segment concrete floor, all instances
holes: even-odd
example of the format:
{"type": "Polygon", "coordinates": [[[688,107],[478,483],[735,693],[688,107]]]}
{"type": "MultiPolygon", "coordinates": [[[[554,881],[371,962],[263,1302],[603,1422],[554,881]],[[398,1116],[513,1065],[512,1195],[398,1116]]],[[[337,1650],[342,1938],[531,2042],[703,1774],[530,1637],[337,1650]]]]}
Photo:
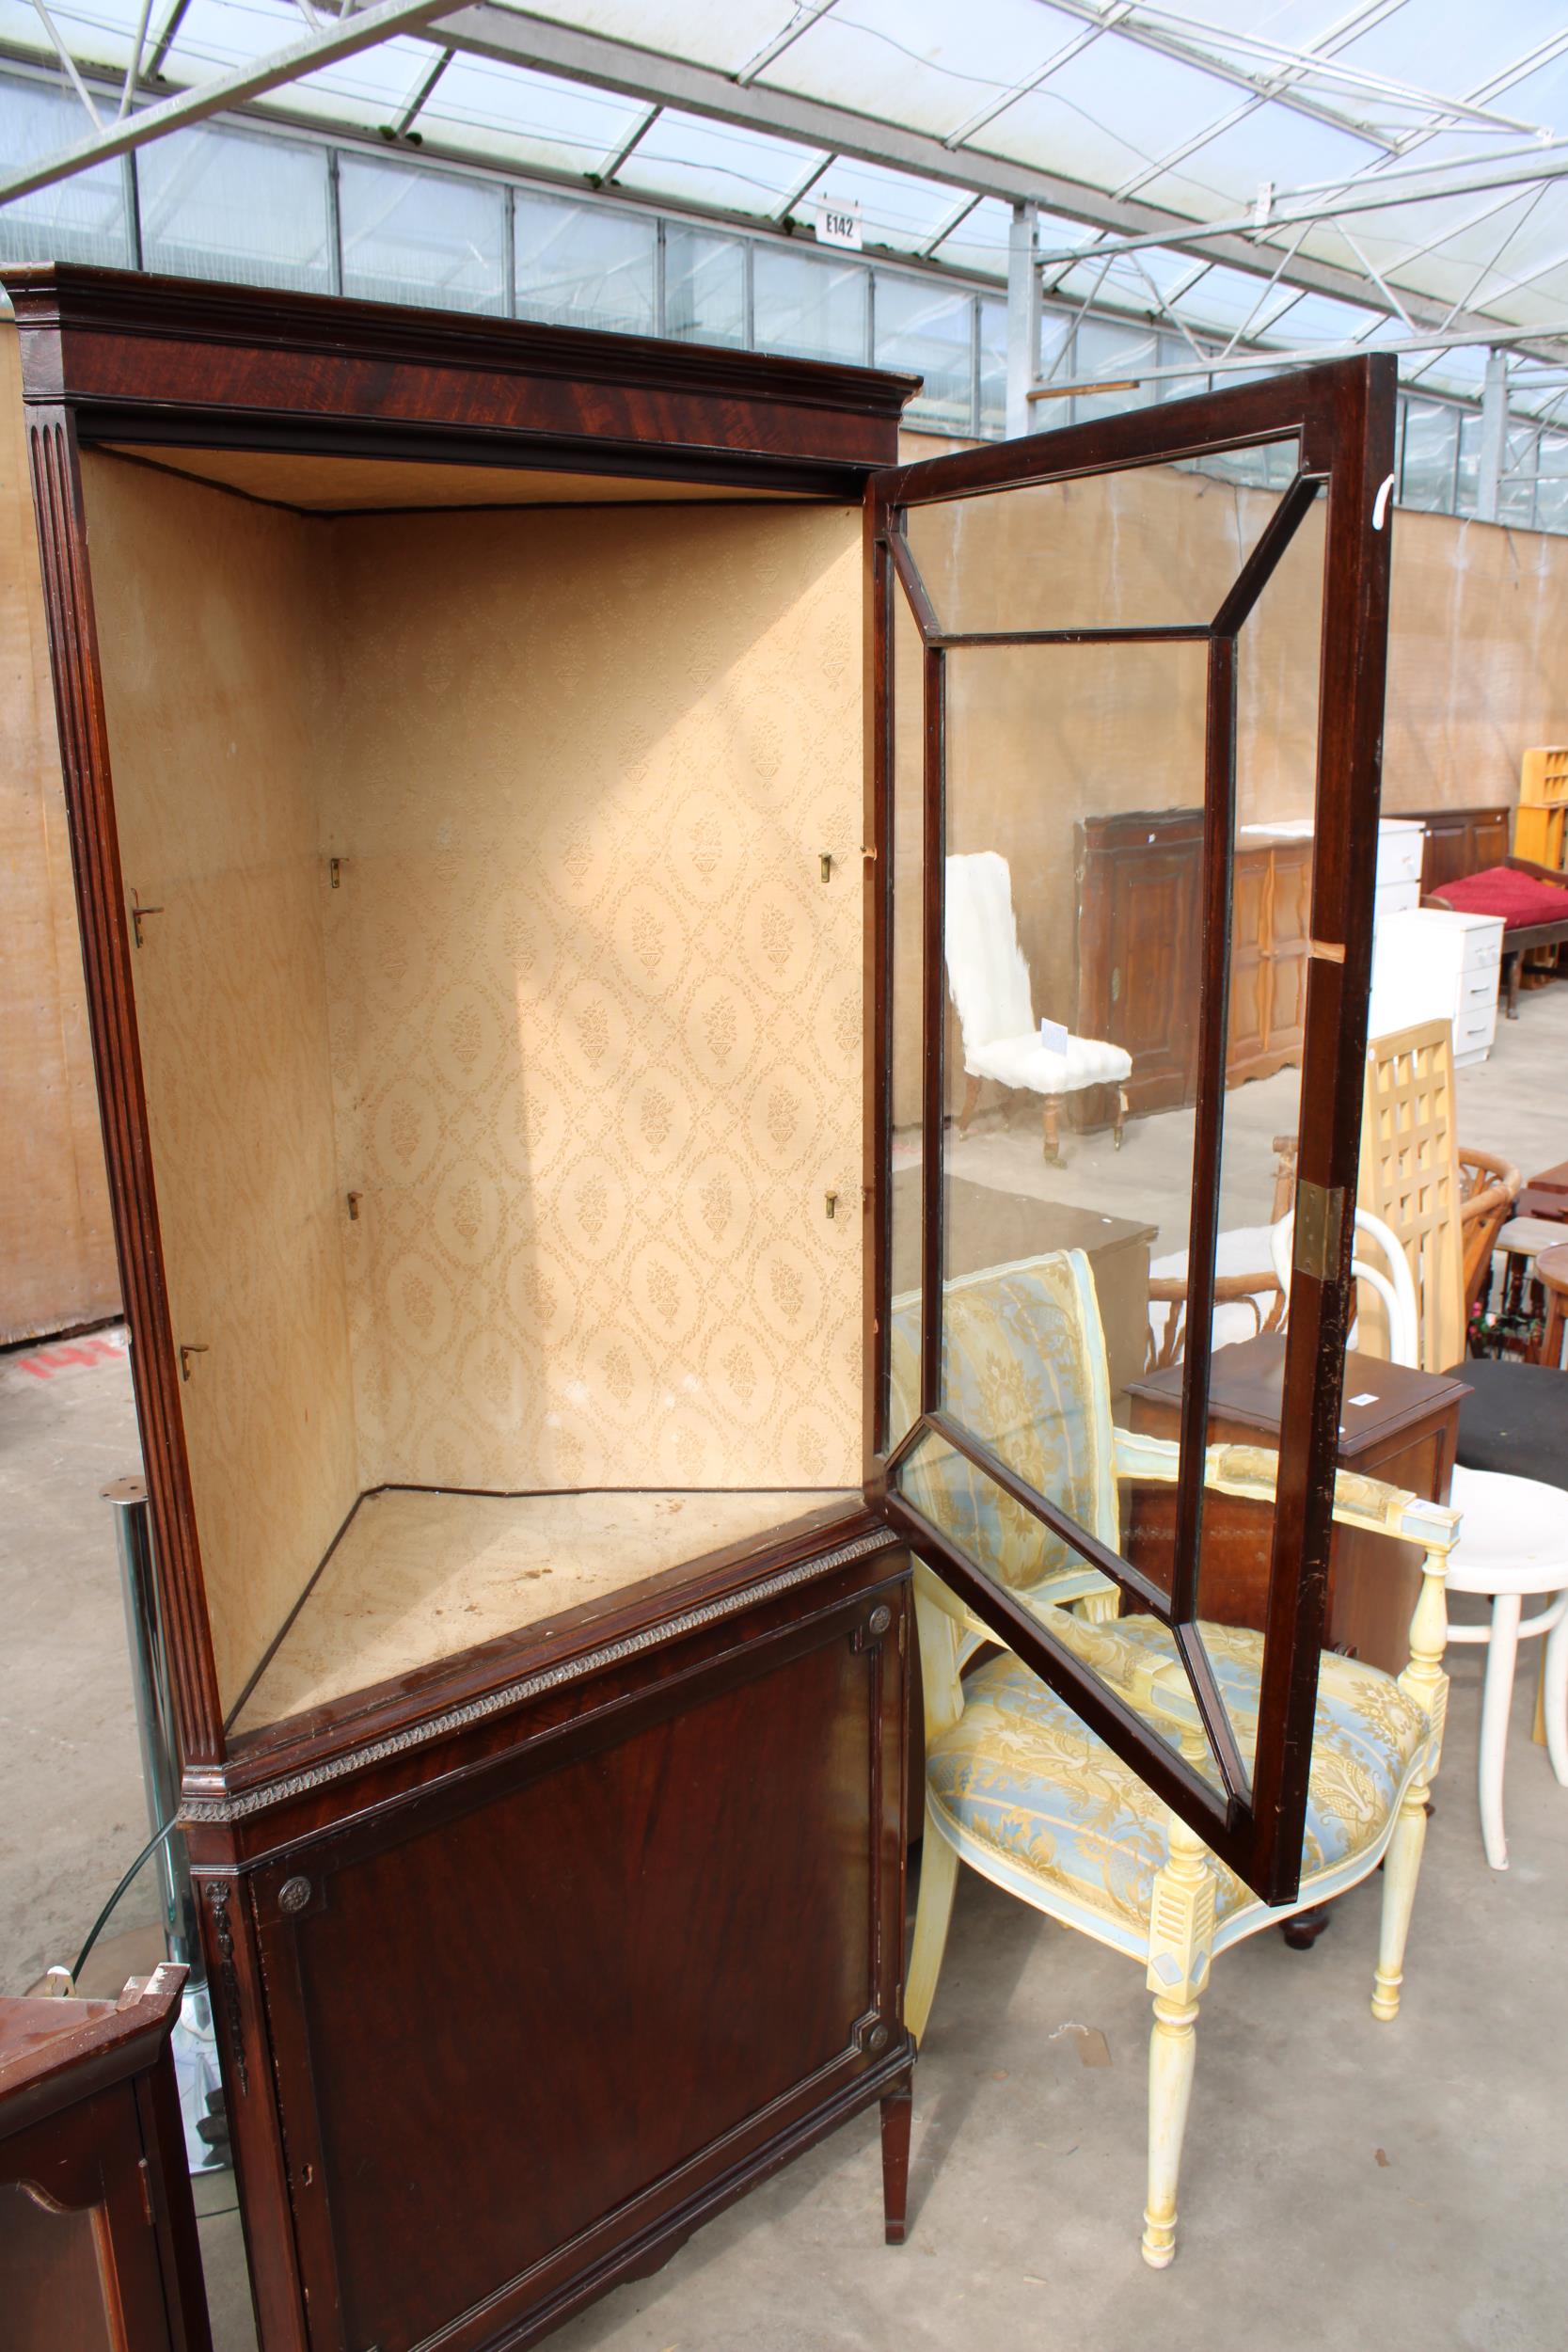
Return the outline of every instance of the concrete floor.
{"type": "MultiPolygon", "coordinates": [[[[836,2352],[837,2347],[1043,2345],[1112,2352],[1156,2334],[1164,2351],[1559,2352],[1568,2337],[1568,2059],[1559,2021],[1568,1915],[1568,1801],[1528,1735],[1534,1675],[1520,1674],[1507,1790],[1513,1868],[1494,1875],[1481,1855],[1473,1793],[1480,1654],[1456,1650],[1449,1748],[1411,1940],[1404,2014],[1393,2027],[1375,2026],[1367,2011],[1376,1935],[1377,1883],[1348,1897],[1311,1954],[1291,1954],[1272,1931],[1220,1960],[1203,2010],[1177,2266],[1157,2278],[1138,2259],[1148,2002],[1139,1970],[966,1877],[916,2090],[910,2245],[881,2246],[875,2119],[855,2122],[700,2233],[655,2280],[624,2289],[556,2334],[561,2352],[836,2352]],[[1078,2026],[1104,2034],[1111,2064],[1084,2065],[1078,2026]]],[[[123,1346],[105,1339],[0,1356],[0,1601],[8,1669],[0,1708],[0,1991],[25,1991],[53,1961],[70,1962],[99,1905],[146,1835],[109,1511],[99,1490],[137,1458],[123,1346]]],[[[1460,1074],[1461,1135],[1535,1169],[1568,1154],[1568,985],[1526,997],[1489,1065],[1460,1074]]],[[[250,2352],[254,2337],[230,2175],[197,2184],[217,2352],[250,2352]]],[[[1238,1176],[1227,1220],[1267,1216],[1271,1136],[1294,1122],[1291,1075],[1231,1097],[1238,1176]]],[[[1135,1205],[1169,1161],[1156,1122],[1134,1122],[1123,1153],[1073,1138],[1063,1197],[1135,1205]]],[[[107,1992],[155,1956],[147,1887],[129,1898],[84,1982],[107,1992]]],[[[975,1136],[981,1178],[1044,1184],[1037,1136],[1022,1128],[975,1136]]]]}

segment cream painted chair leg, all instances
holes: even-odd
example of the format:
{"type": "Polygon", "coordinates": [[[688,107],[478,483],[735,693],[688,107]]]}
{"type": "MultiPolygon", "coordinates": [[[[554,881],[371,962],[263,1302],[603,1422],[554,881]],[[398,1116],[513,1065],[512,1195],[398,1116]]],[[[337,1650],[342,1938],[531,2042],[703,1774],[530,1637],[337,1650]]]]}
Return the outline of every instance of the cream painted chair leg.
{"type": "Polygon", "coordinates": [[[1509,1867],[1503,1811],[1504,1771],[1522,1603],[1520,1595],[1502,1594],[1494,1600],[1481,1706],[1479,1771],[1479,1797],[1482,1837],[1487,1859],[1492,1867],[1501,1871],[1509,1867]]]}
{"type": "Polygon", "coordinates": [[[1568,1787],[1568,1613],[1564,1613],[1545,1640],[1541,1696],[1547,1750],[1554,1773],[1560,1784],[1568,1787]]]}
{"type": "Polygon", "coordinates": [[[917,2044],[923,2040],[941,1970],[950,1924],[960,1857],[935,1824],[927,1802],[913,1938],[905,1994],[905,2024],[917,2044]]]}
{"type": "Polygon", "coordinates": [[[1199,1998],[1208,1979],[1213,1931],[1214,1882],[1206,1849],[1194,1832],[1172,1818],[1168,1863],[1155,1879],[1152,1894],[1148,1983],[1154,1995],[1149,2063],[1148,2177],[1141,2251],[1151,2267],[1167,2267],[1175,2258],[1179,2171],[1196,2061],[1196,2027],[1199,1998]]]}
{"type": "Polygon", "coordinates": [[[1407,1788],[1384,1864],[1381,1922],[1371,2013],[1379,2022],[1392,2022],[1400,2007],[1403,1960],[1427,1829],[1427,1783],[1419,1780],[1407,1788]]]}

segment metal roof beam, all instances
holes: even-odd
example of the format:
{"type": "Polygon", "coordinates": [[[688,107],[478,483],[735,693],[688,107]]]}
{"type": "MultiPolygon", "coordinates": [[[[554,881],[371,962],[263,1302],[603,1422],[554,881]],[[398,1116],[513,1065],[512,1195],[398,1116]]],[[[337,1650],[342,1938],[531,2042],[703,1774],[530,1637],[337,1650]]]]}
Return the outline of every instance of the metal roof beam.
{"type": "Polygon", "coordinates": [[[0,204],[52,184],[96,164],[149,144],[170,130],[201,120],[374,45],[393,34],[417,32],[441,12],[441,0],[379,0],[379,5],[366,8],[301,41],[117,120],[75,146],[27,167],[0,182],[0,204]]]}
{"type": "MultiPolygon", "coordinates": [[[[1275,264],[1276,252],[1238,229],[1209,230],[1202,223],[1138,199],[1117,198],[1050,171],[971,147],[956,151],[937,136],[767,85],[739,86],[730,75],[625,41],[583,32],[485,0],[446,14],[420,36],[451,47],[726,122],[1000,199],[1008,205],[1029,201],[1115,236],[1163,244],[1266,278],[1275,264]]],[[[1289,267],[1290,283],[1341,300],[1381,308],[1381,300],[1360,274],[1342,265],[1297,256],[1289,267]]],[[[1402,298],[1419,327],[1436,327],[1445,318],[1446,305],[1401,287],[1402,298]]],[[[1510,329],[1503,322],[1467,318],[1454,322],[1453,342],[1480,327],[1479,341],[1510,329]]],[[[1560,360],[1565,349],[1552,346],[1545,356],[1560,360]]]]}

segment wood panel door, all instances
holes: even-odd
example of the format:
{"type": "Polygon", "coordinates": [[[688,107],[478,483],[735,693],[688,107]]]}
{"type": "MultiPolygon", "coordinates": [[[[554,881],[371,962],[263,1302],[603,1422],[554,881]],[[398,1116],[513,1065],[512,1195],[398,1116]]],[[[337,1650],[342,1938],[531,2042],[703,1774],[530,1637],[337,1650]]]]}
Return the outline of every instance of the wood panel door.
{"type": "Polygon", "coordinates": [[[618,2279],[655,2267],[699,2220],[875,2094],[877,2077],[908,2062],[899,2012],[908,1573],[895,1551],[891,1580],[814,1611],[806,1601],[769,1634],[736,1640],[682,1674],[650,1664],[645,1686],[555,1729],[522,1722],[518,1747],[260,1867],[249,1883],[311,2352],[398,2352],[436,2341],[448,2352],[528,2341],[618,2279]]]}
{"type": "Polygon", "coordinates": [[[1305,1044],[1307,980],[1311,934],[1312,846],[1306,841],[1275,846],[1270,852],[1269,927],[1270,984],[1266,1048],[1270,1070],[1300,1063],[1305,1044]]]}
{"type": "Polygon", "coordinates": [[[1232,914],[1227,1074],[1232,1084],[1254,1074],[1268,1050],[1273,1003],[1270,908],[1272,867],[1268,850],[1239,850],[1235,861],[1232,914]]]}
{"type": "Polygon", "coordinates": [[[1202,812],[1196,810],[1094,821],[1079,829],[1078,1032],[1117,1043],[1131,1055],[1133,1067],[1125,1090],[1132,1116],[1178,1107],[1192,1100],[1196,1066],[1196,1006],[1200,964],[1202,812]]]}

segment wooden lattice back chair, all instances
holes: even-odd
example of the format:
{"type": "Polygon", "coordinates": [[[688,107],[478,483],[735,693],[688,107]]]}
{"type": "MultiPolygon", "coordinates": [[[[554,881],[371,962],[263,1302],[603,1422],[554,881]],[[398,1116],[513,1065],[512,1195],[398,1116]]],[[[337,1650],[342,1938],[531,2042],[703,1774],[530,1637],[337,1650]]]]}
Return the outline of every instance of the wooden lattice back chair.
{"type": "MultiPolygon", "coordinates": [[[[1500,1229],[1508,1219],[1522,1184],[1521,1170],[1499,1154],[1462,1144],[1458,1147],[1465,1323],[1489,1283],[1492,1259],[1500,1229]]],[[[1274,1137],[1276,1165],[1273,1221],[1289,1214],[1293,1206],[1297,1169],[1298,1138],[1292,1134],[1274,1137]]],[[[1283,1313],[1269,1324],[1270,1328],[1282,1327],[1283,1313]]]]}
{"type": "MultiPolygon", "coordinates": [[[[1419,1366],[1433,1374],[1459,1363],[1465,1352],[1465,1260],[1450,1024],[1439,1019],[1372,1040],[1367,1055],[1357,1204],[1389,1227],[1401,1241],[1416,1287],[1419,1314],[1419,1366]]],[[[1381,1302],[1362,1296],[1371,1353],[1387,1353],[1376,1337],[1382,1319],[1381,1302]]]]}

